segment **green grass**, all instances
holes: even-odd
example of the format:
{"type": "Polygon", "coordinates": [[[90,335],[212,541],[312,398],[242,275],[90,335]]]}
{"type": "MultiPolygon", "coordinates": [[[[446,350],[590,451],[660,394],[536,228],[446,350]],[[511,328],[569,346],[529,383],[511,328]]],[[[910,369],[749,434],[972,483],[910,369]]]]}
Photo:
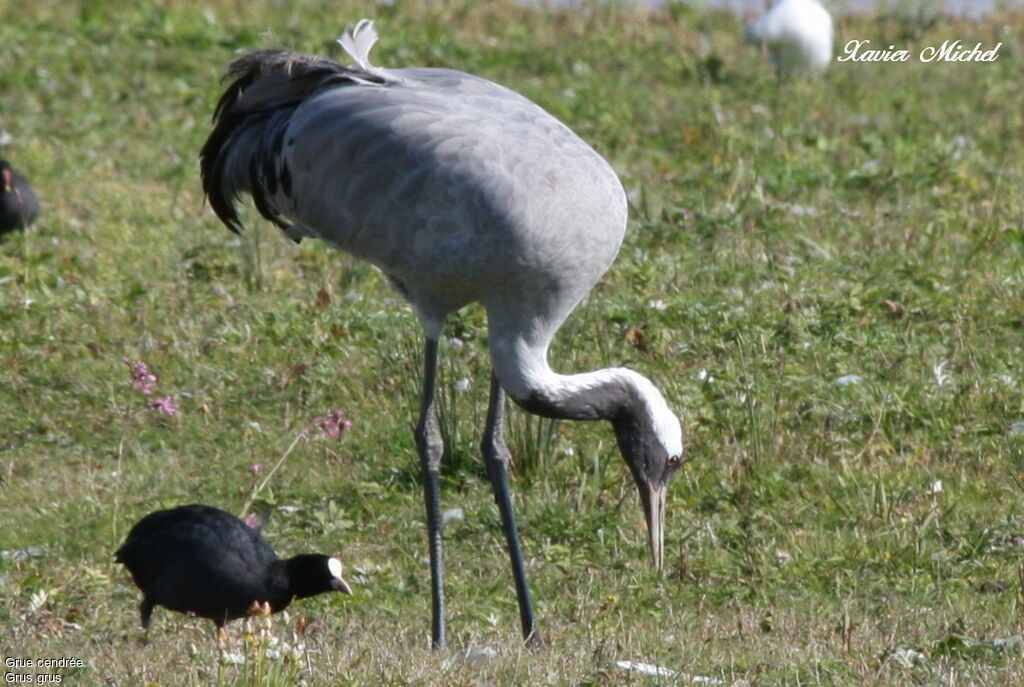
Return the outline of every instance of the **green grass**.
{"type": "MultiPolygon", "coordinates": [[[[14,139],[1,153],[31,177],[45,205],[35,230],[0,241],[0,551],[0,644],[6,657],[83,659],[87,667],[62,671],[64,684],[617,685],[659,682],[615,668],[617,660],[643,661],[737,685],[1009,685],[1024,682],[1021,648],[985,644],[1024,632],[1024,435],[1010,429],[1024,418],[1024,308],[1023,15],[995,14],[978,23],[857,17],[842,20],[839,36],[922,47],[951,38],[1005,44],[992,64],[835,64],[823,82],[778,84],[756,50],[740,44],[740,19],[673,6],[656,14],[605,6],[574,13],[494,3],[211,2],[36,2],[0,5],[0,128],[14,139]],[[551,351],[556,368],[575,372],[624,362],[654,379],[685,419],[689,462],[669,491],[668,574],[650,571],[642,514],[608,426],[543,422],[511,409],[508,432],[518,461],[514,492],[545,646],[523,650],[499,521],[476,452],[488,381],[485,315],[472,307],[453,318],[442,378],[449,443],[443,506],[466,511],[446,532],[451,651],[429,652],[429,592],[418,467],[411,435],[416,406],[419,336],[413,317],[377,271],[312,241],[296,246],[249,211],[245,237],[228,234],[202,202],[196,160],[218,92],[220,71],[238,49],[280,45],[339,57],[335,33],[364,15],[378,19],[377,65],[442,65],[480,74],[519,90],[564,120],[613,162],[633,200],[630,231],[616,265],[564,328],[551,351]],[[265,474],[309,423],[337,407],[355,422],[339,440],[309,433],[259,495],[260,506],[278,507],[266,533],[282,555],[314,550],[341,554],[357,595],[308,599],[272,622],[271,634],[293,643],[299,615],[310,618],[300,659],[222,664],[210,624],[157,610],[149,644],[140,644],[136,589],[111,556],[132,523],[151,510],[200,500],[239,513],[254,489],[253,464],[265,474]],[[146,361],[182,412],[171,418],[147,410],[122,358],[146,361]],[[482,666],[446,666],[445,659],[481,645],[499,652],[482,666]]],[[[232,650],[253,657],[270,639],[235,623],[232,650]]]]}

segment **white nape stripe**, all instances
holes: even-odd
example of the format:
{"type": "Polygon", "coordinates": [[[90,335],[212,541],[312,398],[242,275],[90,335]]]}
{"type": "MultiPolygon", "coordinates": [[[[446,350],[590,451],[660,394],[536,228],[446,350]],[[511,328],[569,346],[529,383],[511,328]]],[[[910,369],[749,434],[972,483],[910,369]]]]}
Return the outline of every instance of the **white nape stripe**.
{"type": "Polygon", "coordinates": [[[647,378],[628,369],[634,383],[640,391],[652,420],[655,432],[670,456],[682,457],[683,444],[680,420],[671,410],[658,388],[647,378]]]}
{"type": "MultiPolygon", "coordinates": [[[[683,451],[683,439],[680,420],[671,410],[658,388],[646,377],[628,368],[610,368],[570,375],[558,374],[549,368],[546,358],[546,351],[538,352],[520,346],[515,349],[520,367],[507,370],[509,374],[501,380],[508,393],[520,398],[528,398],[532,390],[543,390],[547,396],[556,402],[566,403],[607,385],[611,382],[622,381],[630,384],[638,390],[655,434],[669,456],[681,456],[683,451]]],[[[496,355],[494,359],[496,365],[505,362],[496,355]]]]}

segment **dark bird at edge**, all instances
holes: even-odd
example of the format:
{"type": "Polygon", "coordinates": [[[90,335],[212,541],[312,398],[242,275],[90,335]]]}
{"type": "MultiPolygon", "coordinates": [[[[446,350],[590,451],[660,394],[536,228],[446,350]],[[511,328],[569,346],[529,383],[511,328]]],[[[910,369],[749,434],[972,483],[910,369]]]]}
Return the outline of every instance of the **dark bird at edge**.
{"type": "Polygon", "coordinates": [[[18,230],[22,230],[33,223],[38,216],[39,204],[35,191],[24,177],[16,172],[6,160],[0,160],[0,177],[2,181],[0,188],[0,235],[18,230]]]}

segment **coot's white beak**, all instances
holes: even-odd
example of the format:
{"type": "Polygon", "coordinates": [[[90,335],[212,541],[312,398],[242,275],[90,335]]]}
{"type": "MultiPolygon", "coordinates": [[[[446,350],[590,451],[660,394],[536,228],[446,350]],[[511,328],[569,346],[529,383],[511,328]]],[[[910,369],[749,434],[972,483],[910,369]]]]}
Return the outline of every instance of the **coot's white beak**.
{"type": "Polygon", "coordinates": [[[352,595],[353,593],[351,588],[347,582],[343,578],[339,577],[335,577],[331,582],[331,586],[334,590],[339,591],[348,595],[352,595]]]}
{"type": "Polygon", "coordinates": [[[339,591],[348,595],[352,595],[352,590],[348,583],[341,577],[342,565],[339,559],[331,557],[328,561],[328,568],[332,578],[330,585],[332,589],[339,591]]]}

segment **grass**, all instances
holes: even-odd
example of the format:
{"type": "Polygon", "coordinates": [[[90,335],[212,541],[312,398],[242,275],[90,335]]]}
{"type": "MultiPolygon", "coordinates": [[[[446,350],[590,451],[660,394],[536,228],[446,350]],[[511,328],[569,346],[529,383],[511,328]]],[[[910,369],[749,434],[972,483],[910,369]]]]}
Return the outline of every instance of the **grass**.
{"type": "Polygon", "coordinates": [[[835,64],[823,82],[778,84],[756,50],[739,44],[740,19],[676,5],[652,13],[607,5],[567,12],[512,3],[207,2],[38,2],[0,7],[0,128],[14,139],[2,154],[31,177],[45,206],[35,229],[0,241],[0,585],[0,643],[7,658],[80,658],[86,665],[58,671],[70,684],[549,685],[689,684],[618,669],[618,660],[641,661],[735,685],[1009,685],[1023,681],[1024,557],[1024,349],[1023,112],[1019,105],[1024,15],[997,12],[978,21],[862,16],[841,20],[840,43],[853,37],[919,47],[953,39],[1005,44],[991,64],[835,64]],[[564,120],[613,162],[632,198],[631,227],[618,262],[556,339],[551,358],[567,372],[626,363],[653,378],[685,419],[689,462],[669,492],[668,574],[650,571],[642,515],[607,425],[545,423],[510,410],[509,433],[517,463],[515,495],[545,646],[523,650],[499,521],[476,451],[488,380],[485,315],[469,307],[451,321],[442,378],[448,451],[443,506],[465,510],[446,530],[451,650],[430,653],[425,536],[413,441],[419,339],[413,318],[379,273],[314,241],[295,246],[251,212],[243,238],[225,232],[202,202],[196,163],[225,65],[237,49],[281,45],[338,56],[335,32],[363,15],[378,19],[377,65],[443,65],[481,74],[519,90],[564,120]],[[112,554],[133,522],[152,509],[199,501],[240,512],[255,487],[253,464],[265,474],[288,449],[291,455],[258,495],[258,506],[275,510],[266,533],[280,553],[339,552],[357,595],[300,601],[290,617],[232,625],[233,647],[248,663],[225,663],[209,623],[157,611],[148,645],[140,642],[136,591],[112,554]],[[173,395],[181,413],[161,416],[134,390],[124,358],[151,366],[159,395],[173,395]],[[335,408],[355,422],[339,439],[300,431],[335,408]],[[265,658],[272,638],[305,647],[296,657],[265,658]],[[480,646],[498,650],[480,665],[454,659],[480,646]]]}

